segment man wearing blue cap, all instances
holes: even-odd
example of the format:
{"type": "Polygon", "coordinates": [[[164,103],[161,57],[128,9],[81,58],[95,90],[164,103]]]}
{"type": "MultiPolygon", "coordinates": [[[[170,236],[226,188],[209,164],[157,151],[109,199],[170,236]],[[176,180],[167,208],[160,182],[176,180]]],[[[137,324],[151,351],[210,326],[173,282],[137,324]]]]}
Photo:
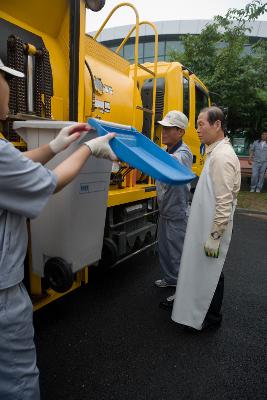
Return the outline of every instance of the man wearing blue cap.
{"type": "MultiPolygon", "coordinates": [[[[156,181],[157,193],[157,198],[159,210],[158,237],[158,246],[160,266],[162,275],[161,279],[155,281],[155,285],[160,288],[176,286],[178,273],[186,228],[188,216],[188,209],[190,190],[190,184],[180,185],[171,185],[156,181]]],[[[182,139],[188,124],[188,119],[182,112],[174,110],[168,113],[163,120],[158,122],[162,127],[162,143],[166,145],[166,151],[180,162],[191,170],[193,158],[191,151],[182,139]]],[[[164,301],[160,306],[165,307],[164,301]]]]}

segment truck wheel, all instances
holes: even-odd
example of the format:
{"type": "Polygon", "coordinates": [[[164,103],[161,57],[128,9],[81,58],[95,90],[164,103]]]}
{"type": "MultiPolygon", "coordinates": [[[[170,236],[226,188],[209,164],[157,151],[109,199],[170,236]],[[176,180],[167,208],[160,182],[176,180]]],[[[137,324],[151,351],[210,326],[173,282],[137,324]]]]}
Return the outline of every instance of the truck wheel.
{"type": "Polygon", "coordinates": [[[49,286],[55,291],[59,293],[62,293],[67,291],[71,288],[74,281],[74,275],[69,264],[63,259],[59,257],[52,257],[45,263],[44,270],[44,275],[47,282],[49,286]]]}
{"type": "Polygon", "coordinates": [[[103,243],[101,258],[99,265],[102,268],[107,269],[111,266],[117,261],[118,257],[118,249],[116,243],[110,238],[104,238],[103,243]]]}

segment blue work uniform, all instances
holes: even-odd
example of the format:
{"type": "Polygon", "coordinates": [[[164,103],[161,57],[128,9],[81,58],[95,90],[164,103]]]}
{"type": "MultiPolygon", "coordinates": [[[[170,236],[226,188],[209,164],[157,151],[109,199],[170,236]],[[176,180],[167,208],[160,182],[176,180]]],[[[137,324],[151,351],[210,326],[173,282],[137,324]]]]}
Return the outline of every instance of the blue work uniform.
{"type": "MultiPolygon", "coordinates": [[[[180,263],[187,223],[190,191],[190,185],[171,185],[156,181],[158,207],[159,209],[158,236],[158,247],[160,266],[162,274],[162,278],[169,284],[176,285],[180,263]]],[[[192,168],[193,156],[187,145],[181,140],[168,152],[181,163],[190,169],[192,168]]]]}
{"type": "Polygon", "coordinates": [[[254,153],[253,160],[252,172],[251,183],[251,190],[256,190],[261,191],[262,187],[263,187],[264,181],[265,172],[267,168],[267,141],[263,142],[258,140],[253,143],[251,147],[251,151],[254,153]]]}
{"type": "Polygon", "coordinates": [[[39,373],[36,363],[36,353],[33,339],[34,333],[32,318],[32,303],[22,282],[24,275],[24,261],[28,244],[26,219],[37,217],[56,188],[56,177],[53,172],[44,167],[40,163],[36,163],[29,159],[5,140],[0,139],[0,399],[7,400],[36,400],[40,399],[39,388],[39,373]]]}

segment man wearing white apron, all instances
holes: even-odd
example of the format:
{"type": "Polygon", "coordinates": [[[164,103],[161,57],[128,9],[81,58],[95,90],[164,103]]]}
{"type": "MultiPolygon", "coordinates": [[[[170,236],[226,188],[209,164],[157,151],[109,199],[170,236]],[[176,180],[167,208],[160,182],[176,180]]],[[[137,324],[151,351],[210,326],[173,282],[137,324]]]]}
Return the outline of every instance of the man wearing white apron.
{"type": "Polygon", "coordinates": [[[205,165],[196,188],[189,217],[177,285],[172,315],[172,321],[200,330],[206,327],[220,324],[222,317],[220,312],[223,295],[223,280],[222,271],[232,235],[233,214],[235,208],[237,195],[240,188],[240,163],[230,143],[229,139],[224,137],[224,116],[222,110],[216,107],[202,109],[198,117],[197,128],[200,141],[207,146],[206,151],[207,155],[205,165]]]}

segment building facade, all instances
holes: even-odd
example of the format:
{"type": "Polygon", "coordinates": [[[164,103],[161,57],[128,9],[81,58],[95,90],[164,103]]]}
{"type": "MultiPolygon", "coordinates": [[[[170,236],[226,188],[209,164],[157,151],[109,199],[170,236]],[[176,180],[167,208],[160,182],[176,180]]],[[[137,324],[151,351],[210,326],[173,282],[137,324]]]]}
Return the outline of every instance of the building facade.
{"type": "MultiPolygon", "coordinates": [[[[191,34],[195,35],[199,34],[206,25],[213,22],[210,20],[175,20],[171,21],[159,21],[154,23],[157,27],[159,36],[158,55],[158,61],[167,61],[169,52],[173,50],[183,51],[182,37],[186,34],[191,34]]],[[[139,44],[139,63],[152,62],[154,61],[154,36],[152,28],[148,25],[140,25],[139,44]]],[[[126,25],[118,27],[105,29],[100,35],[98,39],[102,43],[109,48],[115,51],[131,29],[133,25],[126,25]]],[[[248,40],[244,50],[246,52],[250,52],[251,45],[261,38],[265,40],[267,39],[267,21],[256,21],[247,25],[251,30],[248,34],[247,38],[248,40]]],[[[119,54],[132,63],[134,60],[134,37],[131,37],[124,46],[119,54]]],[[[96,32],[88,33],[93,36],[96,32]]]]}

